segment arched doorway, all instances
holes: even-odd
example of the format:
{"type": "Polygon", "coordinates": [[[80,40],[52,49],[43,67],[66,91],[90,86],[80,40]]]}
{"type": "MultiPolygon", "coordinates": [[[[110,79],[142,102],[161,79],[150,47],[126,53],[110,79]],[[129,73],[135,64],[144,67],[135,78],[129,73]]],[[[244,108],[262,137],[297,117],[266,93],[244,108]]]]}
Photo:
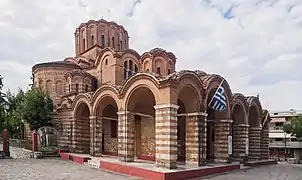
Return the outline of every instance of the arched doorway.
{"type": "Polygon", "coordinates": [[[142,159],[151,160],[155,160],[155,111],[154,107],[156,103],[155,101],[155,97],[153,93],[149,88],[145,87],[140,87],[133,92],[128,99],[127,110],[130,114],[127,116],[131,116],[132,122],[129,123],[132,125],[134,138],[134,154],[137,158],[142,159]]]}
{"type": "Polygon", "coordinates": [[[260,157],[260,146],[261,138],[260,115],[256,106],[252,105],[249,109],[249,114],[248,118],[249,126],[249,158],[252,159],[259,159],[260,157]]]}
{"type": "Polygon", "coordinates": [[[232,149],[232,156],[235,161],[243,161],[246,156],[246,145],[248,137],[248,126],[244,109],[241,104],[235,104],[232,111],[232,118],[233,122],[232,127],[232,134],[233,138],[232,149]]]}
{"type": "Polygon", "coordinates": [[[75,127],[74,132],[75,132],[73,137],[75,142],[75,151],[79,153],[89,154],[90,152],[90,119],[89,121],[90,114],[90,110],[87,104],[83,102],[83,103],[78,104],[80,105],[76,108],[75,117],[75,127]]]}
{"type": "Polygon", "coordinates": [[[177,102],[179,107],[178,109],[177,122],[177,142],[178,140],[177,153],[178,151],[177,158],[178,162],[183,162],[198,163],[198,159],[197,159],[199,151],[198,152],[199,144],[199,138],[198,140],[199,132],[199,128],[201,128],[200,117],[204,122],[204,118],[195,113],[200,113],[201,109],[200,106],[201,102],[201,98],[198,94],[197,90],[193,86],[187,85],[180,89],[177,102]]]}
{"type": "Polygon", "coordinates": [[[113,155],[117,156],[118,154],[118,116],[117,111],[118,113],[118,107],[116,102],[113,98],[109,96],[105,96],[99,101],[97,105],[96,116],[96,120],[98,125],[96,129],[97,133],[100,133],[96,137],[96,146],[98,150],[102,154],[113,155]]]}

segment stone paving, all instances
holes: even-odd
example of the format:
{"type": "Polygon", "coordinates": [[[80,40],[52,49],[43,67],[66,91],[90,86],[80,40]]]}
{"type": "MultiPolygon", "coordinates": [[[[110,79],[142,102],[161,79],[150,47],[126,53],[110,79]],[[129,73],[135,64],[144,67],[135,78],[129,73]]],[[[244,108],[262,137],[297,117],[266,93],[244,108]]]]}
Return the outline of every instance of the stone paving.
{"type": "Polygon", "coordinates": [[[0,159],[0,180],[39,180],[43,179],[56,180],[87,180],[85,179],[94,180],[132,180],[137,178],[133,178],[121,175],[116,174],[98,169],[93,169],[80,164],[77,164],[70,161],[66,161],[58,159],[40,159],[42,160],[36,159],[0,159]]]}
{"type": "Polygon", "coordinates": [[[206,178],[198,178],[193,180],[195,180],[199,179],[220,180],[302,180],[302,164],[296,164],[280,163],[277,165],[265,166],[261,166],[257,168],[253,168],[244,170],[242,171],[225,174],[217,176],[214,176],[206,178]]]}

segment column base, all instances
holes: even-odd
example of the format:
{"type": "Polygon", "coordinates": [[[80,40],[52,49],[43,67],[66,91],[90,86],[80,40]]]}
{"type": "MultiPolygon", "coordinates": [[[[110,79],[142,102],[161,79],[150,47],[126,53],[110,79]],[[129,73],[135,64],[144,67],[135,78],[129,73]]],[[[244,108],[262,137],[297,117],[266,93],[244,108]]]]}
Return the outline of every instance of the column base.
{"type": "Polygon", "coordinates": [[[132,156],[127,156],[119,155],[118,159],[123,162],[134,162],[134,157],[132,156]]]}
{"type": "Polygon", "coordinates": [[[214,163],[224,163],[228,164],[232,163],[232,162],[231,158],[215,158],[214,161],[214,163]]]}
{"type": "Polygon", "coordinates": [[[175,162],[170,162],[167,160],[158,160],[157,158],[156,163],[156,167],[160,168],[169,169],[177,169],[177,163],[175,162]]]}

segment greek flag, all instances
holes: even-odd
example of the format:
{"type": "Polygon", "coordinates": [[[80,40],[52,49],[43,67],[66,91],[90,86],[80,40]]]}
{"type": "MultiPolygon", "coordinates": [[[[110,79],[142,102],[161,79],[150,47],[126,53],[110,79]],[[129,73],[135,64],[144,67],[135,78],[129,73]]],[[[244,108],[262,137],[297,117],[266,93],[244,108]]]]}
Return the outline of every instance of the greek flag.
{"type": "Polygon", "coordinates": [[[211,108],[217,111],[222,111],[226,110],[227,104],[226,98],[225,91],[222,85],[224,81],[225,80],[223,80],[216,91],[211,100],[209,104],[207,105],[211,108]]]}

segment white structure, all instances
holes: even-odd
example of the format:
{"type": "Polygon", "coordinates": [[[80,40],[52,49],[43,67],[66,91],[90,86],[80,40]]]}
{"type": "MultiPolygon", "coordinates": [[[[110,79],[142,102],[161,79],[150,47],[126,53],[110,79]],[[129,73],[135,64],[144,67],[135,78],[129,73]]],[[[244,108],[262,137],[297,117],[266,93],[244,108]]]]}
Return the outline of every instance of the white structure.
{"type": "Polygon", "coordinates": [[[270,124],[270,131],[269,135],[270,141],[270,156],[271,158],[275,158],[279,160],[284,160],[285,156],[285,149],[287,149],[287,158],[295,158],[299,161],[301,161],[302,159],[302,142],[298,142],[296,138],[296,137],[289,135],[291,134],[286,134],[283,130],[283,124],[286,122],[290,122],[292,118],[292,117],[296,117],[300,115],[302,115],[302,110],[297,110],[291,109],[287,111],[271,111],[270,114],[271,119],[270,124]]]}

